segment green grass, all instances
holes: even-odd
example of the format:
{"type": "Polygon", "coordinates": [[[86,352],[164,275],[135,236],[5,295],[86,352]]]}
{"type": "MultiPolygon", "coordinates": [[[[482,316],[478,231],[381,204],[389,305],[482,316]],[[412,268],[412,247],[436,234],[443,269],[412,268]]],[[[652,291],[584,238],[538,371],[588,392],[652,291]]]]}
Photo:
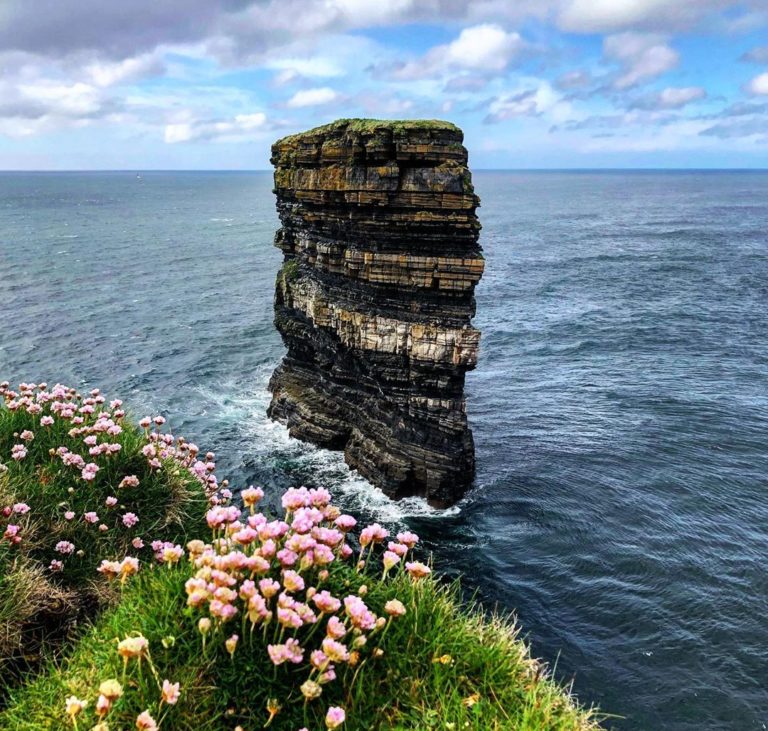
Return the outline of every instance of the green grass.
{"type": "MultiPolygon", "coordinates": [[[[81,435],[71,436],[68,431],[74,426],[67,420],[56,418],[53,425],[42,427],[40,418],[49,413],[47,404],[42,414],[31,415],[21,408],[12,412],[0,398],[0,463],[6,466],[0,473],[0,510],[21,502],[29,505],[28,513],[0,517],[0,673],[11,674],[35,665],[48,650],[65,639],[74,622],[109,602],[113,592],[96,569],[102,560],[119,560],[129,554],[148,561],[153,554],[148,544],[152,539],[184,540],[188,526],[199,523],[207,503],[203,486],[174,460],[165,460],[160,469],[151,469],[141,450],[148,443],[145,432],[124,419],[118,419],[123,431],[119,435],[100,436],[98,440],[121,444],[121,450],[114,456],[91,457],[81,435]],[[92,482],[83,481],[79,469],[66,465],[52,452],[63,446],[82,455],[86,462],[95,460],[101,468],[92,482]],[[8,524],[19,525],[21,540],[16,546],[1,537],[8,524]],[[12,447],[20,442],[27,445],[27,456],[18,462],[11,457],[12,447]],[[123,476],[136,475],[141,483],[135,488],[118,488],[123,476]],[[126,511],[139,515],[139,524],[130,529],[121,522],[126,511]],[[60,540],[73,543],[76,550],[65,556],[55,549],[60,540]],[[93,511],[100,517],[97,525],[84,522],[83,514],[93,511]],[[142,536],[148,546],[140,550],[132,548],[131,540],[142,536]],[[63,571],[53,571],[48,567],[53,559],[64,561],[63,571]],[[20,436],[26,429],[34,433],[34,440],[23,440],[20,436]],[[118,499],[116,506],[108,507],[105,501],[111,495],[118,499]],[[70,521],[65,517],[68,510],[76,514],[70,521]]],[[[96,419],[92,417],[82,425],[86,427],[96,419]]],[[[0,684],[0,701],[4,689],[0,684]]]]}
{"type": "MultiPolygon", "coordinates": [[[[598,728],[592,713],[579,709],[563,690],[546,677],[542,667],[530,657],[513,624],[505,618],[485,616],[479,609],[460,606],[458,585],[445,586],[430,578],[413,582],[403,573],[388,583],[366,580],[371,589],[365,600],[374,611],[380,611],[385,600],[398,595],[409,611],[395,621],[378,644],[385,653],[348,670],[345,682],[326,685],[322,698],[303,707],[294,672],[281,666],[276,674],[266,656],[258,629],[251,644],[242,639],[232,661],[223,647],[222,637],[211,637],[204,655],[194,620],[184,608],[185,568],[166,569],[157,567],[130,580],[119,606],[100,617],[69,658],[23,689],[14,692],[10,709],[0,716],[0,728],[16,731],[72,728],[64,715],[64,699],[73,694],[91,702],[80,727],[87,729],[100,682],[110,678],[122,679],[123,663],[116,651],[116,641],[139,631],[148,639],[159,677],[182,683],[182,698],[170,711],[162,727],[179,731],[262,728],[268,718],[267,701],[274,697],[283,707],[270,726],[275,729],[324,728],[321,719],[326,706],[337,704],[347,708],[345,731],[383,729],[483,729],[554,730],[598,728]],[[353,685],[350,676],[358,671],[353,685]]],[[[149,707],[156,719],[158,690],[146,665],[140,677],[133,660],[126,676],[126,692],[109,716],[110,728],[132,728],[137,714],[149,707]]],[[[328,583],[331,591],[353,590],[364,580],[348,567],[335,570],[328,583]]]]}
{"type": "Polygon", "coordinates": [[[461,133],[460,128],[448,121],[429,119],[397,120],[358,118],[343,118],[328,124],[319,126],[303,132],[281,138],[273,146],[278,146],[288,143],[298,141],[302,138],[344,130],[353,133],[370,135],[382,132],[391,132],[396,136],[401,136],[413,131],[448,131],[454,133],[461,133]]]}

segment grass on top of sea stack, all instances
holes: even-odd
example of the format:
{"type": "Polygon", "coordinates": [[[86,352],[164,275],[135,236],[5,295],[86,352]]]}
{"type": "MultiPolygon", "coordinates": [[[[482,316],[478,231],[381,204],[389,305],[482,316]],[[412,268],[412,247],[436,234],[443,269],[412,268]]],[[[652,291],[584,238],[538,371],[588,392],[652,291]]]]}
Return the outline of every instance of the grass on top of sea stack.
{"type": "Polygon", "coordinates": [[[186,525],[199,523],[207,505],[206,492],[216,488],[211,482],[212,467],[197,459],[197,448],[160,431],[164,418],[144,419],[140,428],[128,422],[120,400],[108,401],[97,389],[85,394],[57,384],[48,390],[47,384],[23,384],[13,391],[7,382],[0,384],[0,672],[9,673],[7,664],[22,665],[35,660],[50,637],[63,638],[65,627],[84,609],[93,610],[114,592],[106,591],[106,575],[97,571],[104,560],[118,562],[124,577],[134,572],[139,562],[152,559],[151,540],[184,540],[186,525]]]}

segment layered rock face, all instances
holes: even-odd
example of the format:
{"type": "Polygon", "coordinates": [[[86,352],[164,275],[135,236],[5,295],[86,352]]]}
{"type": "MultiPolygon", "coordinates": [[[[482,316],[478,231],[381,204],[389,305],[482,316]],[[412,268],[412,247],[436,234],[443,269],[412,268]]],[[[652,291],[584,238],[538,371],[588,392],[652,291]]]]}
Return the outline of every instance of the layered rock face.
{"type": "Polygon", "coordinates": [[[286,258],[276,281],[275,323],[289,352],[271,378],[270,416],[286,423],[293,436],[328,448],[344,450],[346,462],[393,498],[420,494],[436,505],[452,504],[463,494],[474,476],[474,446],[468,426],[463,392],[465,373],[476,365],[480,333],[469,325],[475,310],[474,288],[483,273],[484,264],[478,240],[480,226],[475,213],[479,200],[473,190],[461,131],[450,123],[427,121],[344,120],[277,141],[272,148],[277,206],[281,224],[274,241],[286,258]]]}

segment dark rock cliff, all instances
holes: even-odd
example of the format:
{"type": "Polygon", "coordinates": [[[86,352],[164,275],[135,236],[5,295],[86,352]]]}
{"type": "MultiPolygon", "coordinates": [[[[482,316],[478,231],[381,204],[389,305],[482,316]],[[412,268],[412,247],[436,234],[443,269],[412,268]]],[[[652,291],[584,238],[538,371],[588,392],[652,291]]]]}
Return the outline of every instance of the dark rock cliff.
{"type": "Polygon", "coordinates": [[[475,367],[480,333],[469,325],[475,310],[474,288],[482,275],[484,264],[478,240],[480,226],[474,211],[480,202],[473,190],[461,130],[447,122],[428,121],[343,120],[277,141],[272,147],[277,207],[282,226],[274,241],[286,257],[276,282],[275,323],[289,352],[271,378],[270,417],[286,422],[292,435],[328,448],[344,450],[347,463],[394,498],[417,494],[440,506],[457,501],[471,483],[474,473],[474,446],[467,422],[463,390],[466,371],[475,367]]]}

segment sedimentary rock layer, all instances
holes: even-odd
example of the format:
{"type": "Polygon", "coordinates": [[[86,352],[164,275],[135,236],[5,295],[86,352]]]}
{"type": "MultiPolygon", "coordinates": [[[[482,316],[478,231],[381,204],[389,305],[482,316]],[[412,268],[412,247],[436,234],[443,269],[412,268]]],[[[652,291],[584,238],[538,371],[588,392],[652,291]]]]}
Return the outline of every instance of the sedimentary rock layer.
{"type": "Polygon", "coordinates": [[[484,263],[478,241],[479,225],[475,212],[479,201],[473,190],[461,131],[450,123],[431,121],[344,120],[277,141],[272,149],[278,212],[282,225],[274,240],[286,258],[276,281],[275,322],[289,351],[271,379],[270,415],[288,424],[291,435],[333,449],[343,449],[347,463],[392,496],[422,495],[436,505],[454,503],[471,483],[474,473],[474,447],[467,421],[463,390],[466,371],[476,365],[480,333],[469,325],[475,309],[474,288],[482,275],[484,263]]]}

